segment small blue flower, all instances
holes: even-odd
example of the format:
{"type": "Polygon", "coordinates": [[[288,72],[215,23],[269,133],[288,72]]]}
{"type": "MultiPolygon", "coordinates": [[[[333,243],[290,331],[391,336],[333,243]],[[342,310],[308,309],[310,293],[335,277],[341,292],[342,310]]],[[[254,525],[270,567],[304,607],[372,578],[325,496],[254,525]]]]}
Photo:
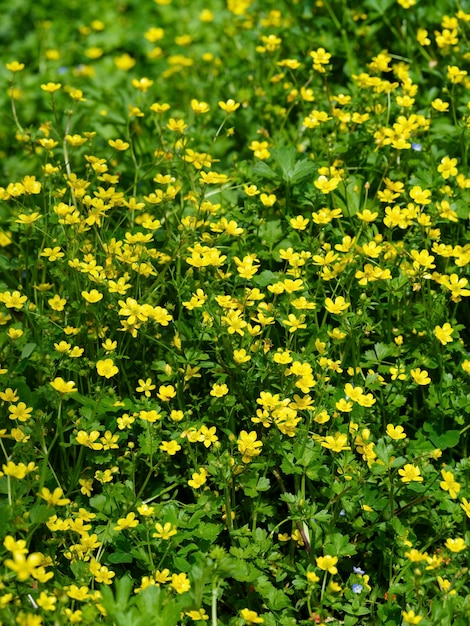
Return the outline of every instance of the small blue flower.
{"type": "Polygon", "coordinates": [[[363,586],[359,584],[355,583],[357,584],[353,584],[351,590],[352,588],[352,592],[356,594],[360,594],[362,592],[363,586]]]}
{"type": "Polygon", "coordinates": [[[412,146],[411,146],[414,151],[420,152],[422,149],[422,145],[418,143],[412,143],[412,146]]]}
{"type": "Polygon", "coordinates": [[[343,509],[342,509],[339,514],[340,516],[345,517],[346,515],[346,511],[343,509]]]}
{"type": "Polygon", "coordinates": [[[365,572],[362,568],[354,566],[353,567],[353,571],[355,574],[364,575],[365,573],[365,572]]]}

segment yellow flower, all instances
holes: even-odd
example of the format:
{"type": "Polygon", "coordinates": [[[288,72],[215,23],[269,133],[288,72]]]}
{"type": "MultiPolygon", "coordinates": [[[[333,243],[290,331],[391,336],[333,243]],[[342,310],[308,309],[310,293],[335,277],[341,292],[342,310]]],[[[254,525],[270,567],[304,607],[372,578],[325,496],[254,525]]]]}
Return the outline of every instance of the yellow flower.
{"type": "Polygon", "coordinates": [[[171,385],[161,385],[158,390],[157,397],[161,400],[165,402],[169,401],[176,396],[176,392],[175,388],[171,385]]]}
{"type": "Polygon", "coordinates": [[[138,526],[139,522],[134,512],[129,512],[125,518],[118,519],[116,526],[115,525],[114,530],[120,531],[124,529],[133,528],[138,526]]]}
{"type": "Polygon", "coordinates": [[[443,345],[447,345],[445,344],[450,343],[453,341],[452,334],[455,331],[447,321],[442,327],[438,325],[434,328],[434,334],[441,343],[443,345]]]}
{"type": "Polygon", "coordinates": [[[410,191],[410,197],[418,204],[423,205],[428,205],[431,201],[431,191],[427,190],[423,190],[420,186],[414,186],[410,191]]]}
{"type": "Polygon", "coordinates": [[[57,597],[55,596],[48,596],[45,592],[41,592],[40,596],[36,601],[41,608],[46,611],[54,611],[56,607],[57,597]]]}
{"type": "Polygon", "coordinates": [[[328,312],[332,314],[336,314],[341,315],[351,304],[346,302],[344,296],[338,296],[334,301],[330,298],[325,298],[325,307],[328,312]]]}
{"type": "Polygon", "coordinates": [[[115,575],[115,572],[109,570],[106,566],[102,565],[93,558],[90,562],[89,568],[91,573],[95,579],[96,582],[105,584],[109,585],[112,584],[112,579],[115,575]]]}
{"type": "Polygon", "coordinates": [[[431,44],[431,41],[428,36],[428,31],[425,29],[419,28],[417,32],[417,34],[416,38],[418,42],[421,46],[426,46],[431,44]]]}
{"type": "Polygon", "coordinates": [[[365,209],[361,212],[357,212],[356,215],[360,220],[366,222],[366,223],[370,223],[376,220],[378,216],[378,212],[372,212],[368,209],[365,209]]]}
{"type": "Polygon", "coordinates": [[[334,452],[341,452],[345,450],[350,450],[350,447],[346,444],[348,443],[346,434],[340,433],[339,432],[332,436],[330,435],[325,437],[323,442],[321,442],[321,446],[330,449],[334,452]]]}
{"type": "Polygon", "coordinates": [[[108,359],[100,360],[96,363],[96,368],[99,375],[104,377],[108,379],[117,374],[119,371],[118,367],[114,365],[114,361],[109,358],[108,359]]]}
{"type": "Polygon", "coordinates": [[[419,368],[415,368],[417,369],[412,369],[410,373],[412,378],[417,384],[422,385],[428,385],[431,381],[430,376],[429,378],[428,373],[426,370],[422,370],[419,368]]]}
{"type": "Polygon", "coordinates": [[[4,303],[7,308],[13,308],[17,310],[21,310],[28,299],[26,295],[22,295],[19,291],[16,290],[11,293],[7,291],[0,295],[0,300],[4,303]]]}
{"type": "Polygon", "coordinates": [[[20,480],[24,479],[27,475],[37,469],[33,462],[28,463],[28,466],[21,462],[17,464],[11,461],[8,461],[7,465],[3,464],[2,467],[3,473],[8,476],[14,477],[20,480]]]}
{"type": "Polygon", "coordinates": [[[66,382],[62,377],[57,377],[49,383],[55,390],[62,394],[77,392],[77,388],[75,386],[75,381],[70,381],[66,382]]]}
{"type": "Polygon", "coordinates": [[[17,61],[12,61],[14,62],[6,63],[6,69],[14,73],[19,72],[23,70],[25,66],[25,64],[17,61]]]}
{"type": "Polygon", "coordinates": [[[82,297],[86,300],[86,302],[91,304],[94,303],[98,302],[103,299],[103,294],[98,291],[99,290],[93,289],[90,292],[84,291],[81,292],[82,297]]]}
{"type": "Polygon", "coordinates": [[[289,314],[287,320],[282,320],[282,323],[287,326],[290,333],[293,333],[300,329],[304,329],[307,328],[307,324],[304,323],[305,319],[305,315],[300,315],[298,319],[294,314],[289,314]]]}
{"type": "Polygon", "coordinates": [[[117,346],[117,341],[114,341],[108,338],[102,344],[103,349],[107,352],[112,352],[116,350],[117,346]]]}
{"type": "Polygon", "coordinates": [[[63,490],[57,486],[51,494],[49,489],[44,487],[38,496],[45,500],[48,505],[52,507],[59,506],[64,506],[70,503],[70,499],[66,498],[63,498],[63,490]]]}
{"type": "Polygon", "coordinates": [[[256,624],[260,624],[264,623],[264,619],[261,617],[254,611],[247,608],[245,608],[240,611],[240,615],[243,620],[249,625],[256,624]]]}
{"type": "Polygon", "coordinates": [[[7,332],[7,336],[11,339],[16,340],[23,336],[23,330],[19,328],[16,328],[10,327],[7,332]]]}
{"type": "Polygon", "coordinates": [[[136,63],[135,59],[131,57],[128,53],[125,53],[120,56],[114,58],[114,63],[117,68],[121,70],[127,71],[133,68],[136,63]]]}
{"type": "Polygon", "coordinates": [[[422,616],[418,615],[417,616],[413,610],[410,610],[406,612],[402,610],[402,615],[405,622],[409,624],[419,624],[423,618],[422,616]]]}
{"type": "Polygon", "coordinates": [[[171,118],[167,124],[167,128],[171,131],[180,133],[184,133],[184,132],[188,125],[185,123],[183,119],[179,119],[171,118]]]}
{"type": "Polygon", "coordinates": [[[251,431],[249,434],[246,430],[242,430],[237,441],[238,449],[242,456],[242,461],[245,463],[249,463],[257,456],[261,453],[261,449],[263,445],[261,441],[257,440],[257,435],[256,431],[251,431]]]}
{"type": "Polygon", "coordinates": [[[460,490],[460,484],[455,481],[453,473],[442,468],[441,473],[443,479],[444,480],[440,482],[440,486],[444,491],[448,491],[451,498],[456,498],[460,490]]]}
{"type": "Polygon", "coordinates": [[[200,184],[225,184],[228,180],[228,176],[224,174],[219,173],[212,171],[206,172],[202,171],[200,174],[200,184]]]}
{"type": "Polygon", "coordinates": [[[440,112],[445,112],[449,110],[449,103],[443,101],[439,98],[437,98],[433,100],[431,104],[432,108],[440,112]]]}
{"type": "Polygon", "coordinates": [[[466,543],[465,543],[464,539],[460,538],[452,539],[454,538],[448,538],[445,543],[446,547],[452,552],[458,553],[466,549],[467,547],[466,543]]]}
{"type": "Polygon", "coordinates": [[[33,410],[30,406],[29,408],[24,402],[20,402],[16,405],[11,404],[8,408],[9,414],[9,419],[13,420],[17,420],[24,422],[28,420],[31,416],[33,410]]]}
{"type": "Polygon", "coordinates": [[[138,380],[139,385],[136,389],[137,392],[144,393],[144,394],[147,398],[151,396],[151,391],[153,391],[156,387],[151,378],[147,378],[146,380],[140,379],[138,380]]]}
{"type": "Polygon", "coordinates": [[[218,398],[222,397],[228,394],[229,390],[226,384],[225,383],[219,384],[215,383],[212,387],[211,392],[210,390],[210,395],[215,397],[218,398]]]}
{"type": "Polygon", "coordinates": [[[319,189],[322,193],[327,194],[336,189],[340,182],[340,178],[336,177],[329,179],[326,176],[322,175],[314,182],[315,187],[319,189]]]}
{"type": "Polygon", "coordinates": [[[173,440],[171,441],[162,441],[161,446],[160,444],[160,449],[170,455],[175,455],[180,449],[181,451],[181,446],[177,441],[173,440]]]}
{"type": "Polygon", "coordinates": [[[233,350],[233,355],[234,361],[238,364],[242,364],[251,360],[251,356],[247,354],[246,350],[244,349],[233,350]]]}
{"type": "Polygon", "coordinates": [[[218,102],[218,106],[227,114],[229,114],[233,112],[239,108],[240,104],[236,102],[232,99],[228,99],[227,101],[220,101],[218,102]]]}
{"type": "Polygon", "coordinates": [[[48,299],[48,303],[51,308],[55,311],[59,311],[57,312],[63,311],[67,301],[65,298],[61,298],[60,296],[56,294],[53,298],[48,299]]]}
{"type": "Polygon", "coordinates": [[[17,223],[25,225],[30,225],[42,217],[42,215],[38,212],[34,212],[30,214],[19,214],[18,217],[15,221],[15,223],[17,223]]]}
{"type": "Polygon", "coordinates": [[[185,593],[187,591],[191,588],[191,584],[185,573],[178,574],[172,574],[171,579],[170,586],[179,594],[185,593]]]}
{"type": "Polygon", "coordinates": [[[268,207],[272,207],[275,203],[277,199],[277,198],[275,194],[271,194],[261,193],[260,198],[260,200],[263,205],[264,206],[268,207]]]}
{"type": "Polygon", "coordinates": [[[338,571],[336,565],[338,561],[338,557],[329,555],[324,556],[316,557],[316,562],[318,567],[323,570],[328,572],[334,576],[338,571]]]}
{"type": "Polygon", "coordinates": [[[67,588],[67,596],[75,600],[83,601],[89,598],[89,588],[86,586],[77,587],[74,583],[67,588]]]}
{"type": "Polygon", "coordinates": [[[470,518],[470,503],[466,498],[462,498],[462,502],[460,505],[461,507],[469,518],[470,518]]]}
{"type": "Polygon", "coordinates": [[[423,478],[420,473],[420,469],[412,464],[406,464],[403,468],[398,470],[398,473],[402,476],[401,480],[405,483],[414,482],[422,482],[423,478]]]}
{"type": "Polygon", "coordinates": [[[324,48],[318,48],[318,49],[309,53],[312,58],[314,70],[324,74],[325,70],[323,66],[329,64],[331,57],[331,53],[326,52],[324,48]]]}
{"type": "Polygon", "coordinates": [[[199,101],[196,99],[192,99],[190,103],[191,109],[197,114],[201,114],[206,113],[210,110],[210,106],[207,102],[199,101]]]}
{"type": "Polygon", "coordinates": [[[201,467],[198,472],[192,473],[192,478],[188,481],[188,485],[193,488],[197,489],[206,483],[207,479],[207,471],[201,467]]]}
{"type": "Polygon", "coordinates": [[[443,178],[447,179],[451,176],[457,176],[458,172],[457,165],[457,158],[452,158],[445,156],[447,157],[442,158],[440,164],[437,168],[438,172],[440,172],[443,178]]]}
{"type": "Polygon", "coordinates": [[[450,595],[454,595],[456,594],[456,590],[455,589],[451,590],[452,582],[447,579],[445,579],[438,575],[437,577],[438,585],[439,583],[439,588],[446,593],[450,592],[450,595]]]}
{"type": "Polygon", "coordinates": [[[306,575],[308,583],[313,584],[317,583],[320,579],[320,578],[315,572],[309,571],[306,575]]]}
{"type": "Polygon", "coordinates": [[[61,89],[62,85],[59,83],[54,83],[50,82],[46,84],[41,84],[41,89],[46,92],[52,94],[57,91],[61,89]]]}
{"type": "Polygon", "coordinates": [[[427,552],[423,553],[419,552],[417,549],[413,548],[409,551],[405,553],[405,557],[407,557],[411,562],[420,563],[418,562],[428,561],[428,556],[427,552]]]}
{"type": "Polygon", "coordinates": [[[461,70],[456,66],[447,66],[447,77],[451,83],[456,84],[462,83],[464,78],[467,74],[467,71],[461,70]]]}
{"type": "Polygon", "coordinates": [[[395,440],[398,440],[406,438],[406,433],[404,432],[404,428],[400,425],[396,426],[396,427],[391,424],[388,424],[386,430],[388,436],[395,440]]]}
{"type": "Polygon", "coordinates": [[[150,506],[145,503],[141,504],[143,505],[137,507],[137,511],[143,516],[146,517],[152,515],[155,509],[153,506],[150,506]]]}
{"type": "Polygon", "coordinates": [[[184,412],[181,410],[171,410],[170,415],[170,419],[175,422],[179,422],[183,420],[184,418],[184,412]]]}
{"type": "Polygon", "coordinates": [[[38,567],[40,567],[43,562],[43,556],[39,553],[33,553],[27,556],[19,552],[13,552],[13,559],[6,559],[5,564],[8,568],[14,571],[18,580],[22,582],[28,580],[30,576],[34,576],[37,572],[38,567]]]}
{"type": "Polygon", "coordinates": [[[145,77],[144,77],[140,79],[133,79],[132,82],[132,86],[140,91],[144,93],[152,86],[154,81],[149,79],[145,77]]]}
{"type": "Polygon", "coordinates": [[[169,104],[167,103],[153,103],[150,108],[150,110],[156,113],[161,114],[165,113],[167,111],[171,108],[169,104]]]}
{"type": "Polygon", "coordinates": [[[216,428],[217,427],[213,426],[209,428],[205,424],[198,430],[198,436],[197,441],[202,442],[207,449],[214,443],[218,442],[218,437],[216,434],[216,428]]]}
{"type": "Polygon", "coordinates": [[[160,523],[155,523],[155,530],[158,532],[153,533],[152,537],[159,538],[165,540],[169,539],[173,536],[177,534],[176,526],[172,525],[170,522],[166,522],[163,527],[160,523]]]}
{"type": "Polygon", "coordinates": [[[87,142],[88,141],[88,137],[83,137],[80,135],[74,134],[76,135],[65,135],[65,138],[66,142],[70,144],[73,148],[77,148],[81,146],[87,142]]]}
{"type": "Polygon", "coordinates": [[[245,193],[249,196],[252,197],[259,194],[260,193],[256,185],[251,185],[245,184],[243,188],[244,188],[245,193]]]}
{"type": "Polygon", "coordinates": [[[128,142],[124,142],[123,140],[119,139],[114,140],[110,139],[109,141],[108,139],[108,144],[113,148],[118,151],[124,151],[128,149],[130,145],[128,142]]]}

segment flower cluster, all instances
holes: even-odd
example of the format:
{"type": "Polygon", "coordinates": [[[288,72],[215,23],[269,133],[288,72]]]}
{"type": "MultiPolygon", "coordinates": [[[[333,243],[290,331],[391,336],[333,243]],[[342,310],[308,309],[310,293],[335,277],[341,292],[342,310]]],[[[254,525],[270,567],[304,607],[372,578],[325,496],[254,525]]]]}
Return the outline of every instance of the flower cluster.
{"type": "Polygon", "coordinates": [[[26,36],[14,22],[8,43],[12,56],[0,70],[2,105],[12,113],[1,123],[3,175],[0,192],[0,611],[8,625],[102,624],[163,619],[168,626],[213,622],[222,624],[365,623],[465,623],[470,610],[470,588],[466,577],[470,507],[467,413],[470,367],[468,322],[470,248],[468,227],[470,191],[466,147],[470,127],[468,49],[470,14],[443,0],[431,12],[412,0],[389,1],[385,13],[376,3],[359,2],[338,11],[333,2],[281,2],[280,8],[255,0],[133,3],[111,7],[100,1],[66,17],[58,6],[26,36]]]}

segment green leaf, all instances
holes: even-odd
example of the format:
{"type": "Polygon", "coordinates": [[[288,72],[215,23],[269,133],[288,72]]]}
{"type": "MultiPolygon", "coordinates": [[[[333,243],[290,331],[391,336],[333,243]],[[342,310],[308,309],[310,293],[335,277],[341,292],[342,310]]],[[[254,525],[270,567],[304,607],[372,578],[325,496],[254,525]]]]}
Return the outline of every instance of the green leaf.
{"type": "Polygon", "coordinates": [[[336,533],[331,536],[325,544],[325,553],[326,553],[338,556],[350,556],[356,554],[356,549],[353,545],[349,543],[349,536],[345,535],[341,535],[340,533],[336,533]]]}
{"type": "Polygon", "coordinates": [[[252,282],[255,286],[260,287],[265,287],[269,284],[274,283],[277,279],[276,274],[270,270],[263,270],[260,274],[253,277],[252,282]]]}
{"type": "Polygon", "coordinates": [[[438,448],[444,450],[450,448],[454,448],[458,444],[460,437],[460,430],[448,430],[447,432],[441,435],[432,434],[429,438],[432,443],[438,448]]]}
{"type": "Polygon", "coordinates": [[[266,178],[271,180],[275,180],[280,178],[278,173],[277,173],[272,169],[264,162],[260,161],[253,167],[253,173],[261,177],[262,178],[266,178]]]}
{"type": "Polygon", "coordinates": [[[110,554],[107,557],[109,561],[110,562],[114,564],[127,563],[132,563],[133,559],[132,555],[130,553],[120,552],[115,552],[110,554]]]}
{"type": "Polygon", "coordinates": [[[91,506],[97,510],[101,512],[103,511],[107,503],[107,499],[105,495],[103,494],[98,494],[98,495],[91,497],[89,501],[90,505],[91,506]]]}
{"type": "Polygon", "coordinates": [[[266,244],[272,248],[284,235],[284,231],[281,225],[281,220],[270,220],[260,226],[259,231],[259,236],[262,241],[266,244]]]}
{"type": "Polygon", "coordinates": [[[223,527],[224,526],[210,523],[200,523],[192,532],[193,536],[213,542],[223,530],[223,527]]]}
{"type": "Polygon", "coordinates": [[[44,504],[40,504],[38,503],[33,506],[30,511],[30,519],[33,524],[41,524],[48,520],[51,516],[52,512],[50,507],[44,504]]]}
{"type": "Polygon", "coordinates": [[[254,586],[256,590],[264,599],[268,607],[274,611],[290,607],[291,603],[287,595],[282,591],[277,589],[270,583],[265,575],[263,575],[255,582],[254,586]]]}
{"type": "Polygon", "coordinates": [[[28,358],[34,351],[38,344],[34,343],[27,343],[23,348],[21,353],[20,356],[20,360],[28,358]]]}

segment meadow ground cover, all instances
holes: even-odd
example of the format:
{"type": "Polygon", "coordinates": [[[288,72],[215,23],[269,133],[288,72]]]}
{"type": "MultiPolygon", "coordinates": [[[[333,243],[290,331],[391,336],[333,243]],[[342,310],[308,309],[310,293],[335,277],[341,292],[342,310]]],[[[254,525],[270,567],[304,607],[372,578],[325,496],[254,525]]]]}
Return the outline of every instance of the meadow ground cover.
{"type": "Polygon", "coordinates": [[[19,0],[3,10],[1,23],[0,131],[0,623],[9,625],[114,624],[121,626],[368,624],[468,625],[470,618],[469,550],[470,466],[468,455],[470,399],[469,267],[470,263],[468,144],[470,125],[469,6],[448,0],[363,0],[352,3],[340,0],[124,0],[92,3],[19,0]]]}

